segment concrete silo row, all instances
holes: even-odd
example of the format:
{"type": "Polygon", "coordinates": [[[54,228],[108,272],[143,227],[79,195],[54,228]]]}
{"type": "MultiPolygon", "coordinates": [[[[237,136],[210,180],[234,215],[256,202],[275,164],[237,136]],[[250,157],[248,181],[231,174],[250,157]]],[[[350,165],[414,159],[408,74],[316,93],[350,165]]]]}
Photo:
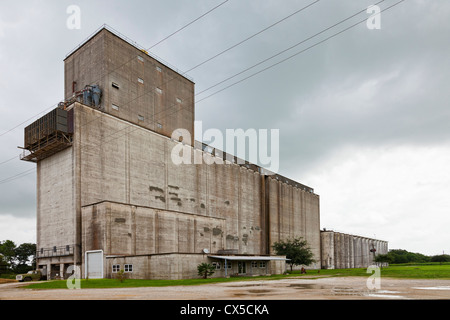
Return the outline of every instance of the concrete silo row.
{"type": "Polygon", "coordinates": [[[388,243],[385,241],[331,231],[323,230],[325,231],[321,231],[321,251],[322,269],[366,268],[374,264],[375,257],[379,254],[388,254],[388,243]]]}

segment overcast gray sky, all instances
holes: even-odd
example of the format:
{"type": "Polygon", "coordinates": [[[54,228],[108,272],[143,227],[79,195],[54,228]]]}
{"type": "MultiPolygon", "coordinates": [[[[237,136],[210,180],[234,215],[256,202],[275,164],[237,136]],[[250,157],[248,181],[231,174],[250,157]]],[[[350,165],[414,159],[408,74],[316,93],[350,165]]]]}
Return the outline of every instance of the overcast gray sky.
{"type": "MultiPolygon", "coordinates": [[[[203,129],[280,129],[280,174],[310,186],[321,196],[321,228],[329,229],[387,240],[391,249],[399,248],[431,255],[450,252],[450,234],[447,230],[450,223],[450,111],[449,104],[450,2],[443,0],[407,0],[381,13],[381,29],[370,30],[364,22],[311,48],[307,48],[358,22],[369,18],[371,14],[365,12],[198,96],[198,100],[213,94],[196,105],[196,120],[203,122],[203,129]],[[214,92],[297,53],[294,57],[220,92],[214,92]]],[[[150,47],[219,4],[224,0],[109,1],[38,1],[0,1],[0,240],[10,239],[18,243],[35,242],[35,165],[18,161],[25,126],[52,109],[63,97],[63,57],[103,24],[107,24],[145,47],[150,47]],[[77,5],[81,11],[80,29],[69,29],[67,7],[77,5]]],[[[193,77],[199,92],[314,35],[376,2],[364,0],[320,0],[229,0],[223,5],[153,48],[151,52],[182,70],[187,70],[308,5],[313,5],[189,73],[193,77]]],[[[386,0],[378,5],[384,10],[399,0],[386,0]]]]}

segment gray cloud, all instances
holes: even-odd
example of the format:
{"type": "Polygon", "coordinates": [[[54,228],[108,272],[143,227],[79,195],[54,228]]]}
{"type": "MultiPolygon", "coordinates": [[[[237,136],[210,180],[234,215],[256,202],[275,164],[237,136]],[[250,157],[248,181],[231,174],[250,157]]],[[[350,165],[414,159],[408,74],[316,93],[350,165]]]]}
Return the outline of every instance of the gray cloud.
{"type": "MultiPolygon", "coordinates": [[[[450,4],[444,0],[430,2],[409,0],[381,14],[381,30],[369,30],[362,24],[248,80],[206,99],[196,106],[196,119],[203,121],[203,128],[255,128],[280,129],[281,174],[300,181],[318,169],[340,150],[348,146],[356,148],[372,148],[407,145],[412,146],[438,145],[449,141],[449,61],[450,4]]],[[[32,0],[18,3],[1,2],[0,19],[0,132],[7,130],[36,114],[54,105],[63,98],[63,59],[67,53],[105,23],[144,46],[149,47],[222,1],[199,0],[194,2],[178,1],[73,1],[41,2],[32,0]],[[81,30],[66,29],[66,7],[73,4],[79,5],[82,13],[81,30]]],[[[183,71],[190,68],[313,1],[284,0],[281,7],[279,1],[240,1],[230,0],[227,4],[150,50],[183,71]]],[[[189,73],[194,78],[198,92],[316,33],[370,5],[372,1],[339,1],[323,0],[308,9],[189,73]]],[[[34,216],[34,176],[30,176],[0,186],[0,215],[34,216]]],[[[330,31],[198,97],[202,97],[307,47],[369,15],[364,12],[339,28],[330,31]]],[[[0,163],[18,154],[23,137],[23,126],[0,137],[0,163]]],[[[29,169],[31,165],[13,161],[0,166],[0,180],[29,169]]],[[[381,8],[394,4],[396,0],[385,0],[381,8]]]]}

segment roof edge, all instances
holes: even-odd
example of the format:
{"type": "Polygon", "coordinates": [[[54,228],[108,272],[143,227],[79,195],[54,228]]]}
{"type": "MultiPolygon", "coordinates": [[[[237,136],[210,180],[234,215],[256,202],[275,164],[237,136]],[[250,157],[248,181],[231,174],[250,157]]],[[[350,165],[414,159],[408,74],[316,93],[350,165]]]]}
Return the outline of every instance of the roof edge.
{"type": "Polygon", "coordinates": [[[124,41],[138,50],[146,54],[157,61],[193,83],[195,83],[193,78],[166,61],[152,53],[148,52],[148,50],[133,40],[106,24],[104,24],[96,30],[87,38],[83,41],[66,55],[63,61],[65,61],[81,48],[92,39],[100,33],[105,30],[109,32],[113,35],[124,41]]]}

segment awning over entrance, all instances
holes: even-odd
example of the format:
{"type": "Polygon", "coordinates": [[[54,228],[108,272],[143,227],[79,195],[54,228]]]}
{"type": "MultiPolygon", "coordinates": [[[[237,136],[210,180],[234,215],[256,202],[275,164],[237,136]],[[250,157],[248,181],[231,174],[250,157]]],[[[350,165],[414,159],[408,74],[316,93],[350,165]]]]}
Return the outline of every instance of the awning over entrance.
{"type": "MultiPolygon", "coordinates": [[[[228,269],[227,265],[229,261],[238,261],[238,274],[247,274],[247,268],[246,263],[247,261],[264,263],[264,267],[267,272],[267,266],[265,262],[270,261],[286,261],[291,260],[284,257],[276,256],[234,256],[216,255],[212,255],[207,258],[220,260],[224,260],[225,270],[225,276],[228,276],[228,269]]],[[[252,271],[252,266],[251,269],[252,271]]]]}

